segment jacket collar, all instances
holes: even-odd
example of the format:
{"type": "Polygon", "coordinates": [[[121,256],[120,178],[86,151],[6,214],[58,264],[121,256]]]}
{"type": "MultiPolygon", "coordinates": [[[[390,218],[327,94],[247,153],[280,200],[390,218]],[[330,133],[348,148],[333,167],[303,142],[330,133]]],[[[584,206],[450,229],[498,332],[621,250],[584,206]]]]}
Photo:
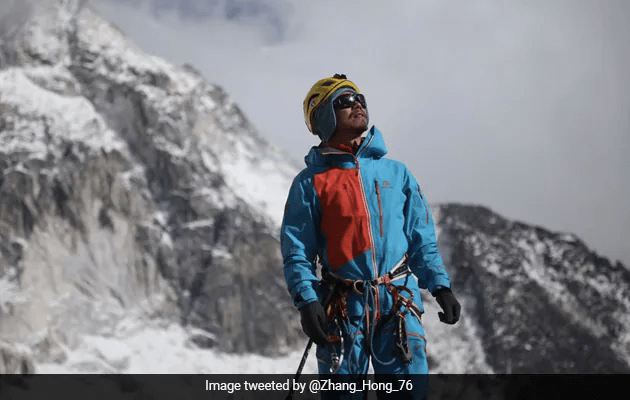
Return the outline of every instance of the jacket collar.
{"type": "MultiPolygon", "coordinates": [[[[356,154],[356,159],[368,158],[377,159],[387,155],[387,150],[381,132],[374,126],[372,126],[358,150],[356,154]]],[[[336,156],[352,156],[352,153],[343,151],[332,147],[327,147],[320,143],[320,145],[312,147],[305,158],[305,162],[307,166],[314,165],[326,165],[333,161],[332,158],[336,158],[336,156]],[[335,156],[331,158],[330,156],[335,156]]]]}

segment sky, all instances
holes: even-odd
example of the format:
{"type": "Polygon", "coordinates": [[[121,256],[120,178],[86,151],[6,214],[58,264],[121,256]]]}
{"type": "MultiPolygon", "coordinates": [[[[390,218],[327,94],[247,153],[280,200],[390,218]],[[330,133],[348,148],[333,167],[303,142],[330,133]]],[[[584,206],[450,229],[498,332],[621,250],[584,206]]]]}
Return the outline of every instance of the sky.
{"type": "Polygon", "coordinates": [[[344,72],[366,96],[371,123],[383,133],[390,157],[404,162],[420,183],[430,203],[455,202],[484,205],[510,219],[518,220],[554,231],[575,233],[601,255],[630,266],[630,161],[630,5],[627,0],[476,0],[398,0],[387,2],[376,0],[221,0],[153,0],[153,8],[148,0],[91,0],[95,7],[143,50],[179,65],[187,63],[199,70],[210,83],[221,85],[232,97],[259,131],[303,166],[303,157],[319,140],[308,132],[303,119],[302,100],[316,80],[344,72]]]}

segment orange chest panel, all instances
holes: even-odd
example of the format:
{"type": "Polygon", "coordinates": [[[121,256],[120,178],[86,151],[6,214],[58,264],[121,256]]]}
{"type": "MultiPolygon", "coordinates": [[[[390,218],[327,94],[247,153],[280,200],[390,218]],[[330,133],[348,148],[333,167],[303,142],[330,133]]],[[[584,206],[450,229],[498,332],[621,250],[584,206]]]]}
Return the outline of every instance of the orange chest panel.
{"type": "Polygon", "coordinates": [[[315,176],[313,183],[320,202],[322,214],[320,229],[326,238],[326,255],[333,271],[337,269],[372,247],[369,215],[360,174],[358,169],[350,169],[332,168],[315,176]]]}

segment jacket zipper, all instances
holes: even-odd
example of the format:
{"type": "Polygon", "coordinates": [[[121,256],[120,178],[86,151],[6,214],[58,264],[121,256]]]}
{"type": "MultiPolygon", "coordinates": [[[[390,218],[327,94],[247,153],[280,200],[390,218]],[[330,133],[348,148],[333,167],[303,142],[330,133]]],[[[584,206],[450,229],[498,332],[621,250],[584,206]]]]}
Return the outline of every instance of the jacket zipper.
{"type": "MultiPolygon", "coordinates": [[[[360,165],[357,157],[355,155],[356,166],[357,164],[358,179],[360,186],[362,194],[364,204],[367,215],[368,221],[368,231],[370,239],[372,250],[373,274],[373,279],[378,278],[378,274],[376,260],[376,250],[372,231],[371,216],[368,205],[367,198],[360,171],[360,165]]],[[[380,320],[380,305],[379,290],[377,285],[375,292],[375,303],[376,321],[380,320]]]]}
{"type": "Polygon", "coordinates": [[[379,210],[379,221],[380,235],[382,238],[384,234],[383,231],[383,213],[381,199],[380,189],[379,185],[378,180],[375,180],[376,193],[377,195],[379,210]]]}
{"type": "MultiPolygon", "coordinates": [[[[370,240],[372,247],[373,274],[373,279],[378,278],[378,272],[376,260],[376,251],[375,244],[372,231],[371,218],[366,192],[363,183],[360,171],[360,164],[358,158],[361,152],[367,148],[370,144],[374,136],[371,136],[365,146],[355,155],[353,155],[356,164],[359,177],[359,181],[363,197],[364,204],[368,219],[368,223],[370,240]]],[[[376,304],[379,304],[378,290],[377,289],[376,298],[376,304]]],[[[380,315],[380,306],[377,311],[380,315]]]]}
{"type": "MultiPolygon", "coordinates": [[[[372,250],[373,274],[373,279],[378,278],[378,272],[376,260],[376,249],[372,231],[371,216],[367,199],[367,195],[363,183],[360,171],[360,164],[358,158],[360,151],[355,155],[353,155],[357,168],[359,181],[363,197],[364,204],[368,219],[368,229],[372,250]]],[[[375,320],[379,321],[381,316],[380,311],[380,305],[379,286],[377,286],[375,292],[375,308],[376,316],[375,320]]],[[[361,151],[369,146],[373,137],[372,135],[366,145],[361,151]]]]}
{"type": "Polygon", "coordinates": [[[374,274],[372,279],[376,279],[378,277],[378,273],[376,265],[375,245],[372,231],[371,218],[371,214],[369,208],[365,189],[363,183],[360,171],[360,165],[356,156],[355,155],[355,159],[357,167],[358,179],[361,190],[363,202],[368,220],[368,231],[371,245],[373,250],[372,249],[373,272],[374,274]]]}

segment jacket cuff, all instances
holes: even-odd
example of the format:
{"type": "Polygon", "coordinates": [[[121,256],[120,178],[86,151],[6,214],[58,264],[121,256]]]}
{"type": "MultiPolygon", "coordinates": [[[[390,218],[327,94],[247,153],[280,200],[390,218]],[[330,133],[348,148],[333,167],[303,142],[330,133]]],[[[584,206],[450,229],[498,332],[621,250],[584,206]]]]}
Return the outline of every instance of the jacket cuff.
{"type": "Polygon", "coordinates": [[[436,293],[438,289],[443,288],[449,288],[450,290],[451,284],[451,283],[449,279],[445,277],[440,276],[431,283],[433,284],[428,287],[430,293],[432,294],[436,293]]]}
{"type": "Polygon", "coordinates": [[[308,304],[319,300],[316,291],[311,287],[305,287],[296,294],[294,298],[294,303],[298,310],[304,307],[308,304]]]}

